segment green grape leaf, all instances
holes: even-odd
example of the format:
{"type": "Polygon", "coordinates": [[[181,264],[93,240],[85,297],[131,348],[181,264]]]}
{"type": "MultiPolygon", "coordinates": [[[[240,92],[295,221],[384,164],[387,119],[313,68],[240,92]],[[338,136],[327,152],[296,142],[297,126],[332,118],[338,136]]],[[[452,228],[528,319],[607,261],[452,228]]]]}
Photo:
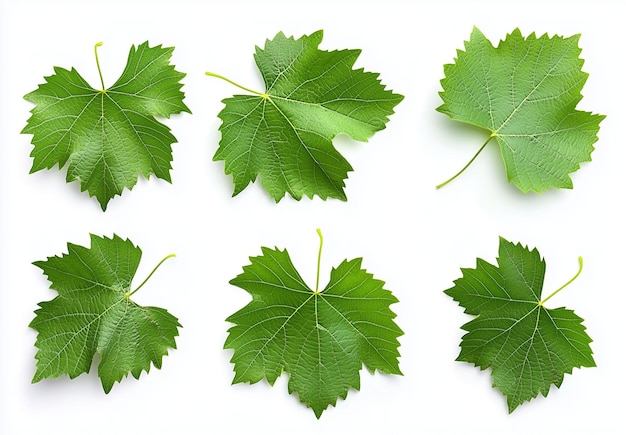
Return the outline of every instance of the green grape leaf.
{"type": "Polygon", "coordinates": [[[564,308],[548,309],[543,304],[575,279],[582,269],[582,258],[578,274],[563,286],[544,299],[541,297],[545,271],[545,262],[538,252],[500,238],[499,254],[497,267],[479,258],[475,269],[462,269],[463,277],[454,281],[454,286],[444,292],[464,307],[466,313],[477,317],[461,327],[468,332],[462,337],[461,350],[457,360],[472,363],[482,369],[491,368],[493,386],[501,391],[507,398],[509,412],[513,412],[519,405],[534,398],[540,393],[546,397],[553,383],[559,388],[566,372],[571,374],[574,367],[596,367],[590,346],[591,340],[587,333],[582,319],[571,310],[564,308]]]}
{"type": "Polygon", "coordinates": [[[143,371],[149,372],[151,363],[160,370],[163,356],[168,354],[168,348],[176,348],[175,339],[181,326],[176,318],[164,309],[156,307],[141,307],[129,299],[147,280],[131,292],[131,283],[141,259],[141,249],[128,240],[124,240],[115,235],[112,239],[91,235],[91,248],[68,243],[68,253],[33,263],[47,275],[52,288],[59,293],[54,299],[40,303],[30,326],[38,332],[36,343],[38,350],[36,354],[37,366],[32,383],[66,374],[73,378],[89,371],[95,354],[99,354],[101,358],[98,368],[98,374],[105,392],[109,392],[114,384],[130,373],[137,379],[143,371]]]}
{"type": "MultiPolygon", "coordinates": [[[[491,134],[476,155],[495,137],[504,162],[508,180],[523,192],[533,191],[538,192],[552,188],[573,188],[569,174],[579,169],[581,162],[590,161],[600,122],[605,116],[577,110],[576,106],[582,97],[580,93],[588,75],[581,70],[583,63],[578,45],[580,34],[568,37],[555,36],[551,38],[546,35],[536,37],[534,33],[525,39],[517,28],[494,48],[490,41],[475,27],[469,41],[465,43],[465,51],[457,50],[456,62],[444,66],[445,78],[440,81],[443,89],[440,95],[444,103],[436,109],[453,119],[485,129],[491,134]]],[[[439,187],[456,178],[457,174],[439,187]]],[[[461,172],[474,160],[475,156],[461,172]]]]}
{"type": "Polygon", "coordinates": [[[230,328],[224,347],[235,351],[231,360],[234,365],[235,374],[233,383],[255,383],[265,378],[272,386],[283,371],[289,375],[288,388],[290,394],[295,392],[303,403],[312,408],[318,419],[329,405],[335,405],[338,397],[345,399],[350,388],[360,389],[359,372],[363,364],[372,372],[376,370],[391,374],[401,374],[398,363],[398,337],[404,333],[393,320],[395,315],[388,306],[399,301],[389,291],[383,288],[384,283],[361,268],[361,258],[345,261],[331,271],[330,281],[324,290],[314,292],[305,283],[292,263],[287,250],[262,248],[262,255],[250,258],[251,264],[244,267],[242,273],[230,282],[252,294],[252,302],[226,319],[235,325],[230,328]]]}
{"type": "MultiPolygon", "coordinates": [[[[104,211],[110,199],[135,185],[140,174],[147,179],[152,174],[169,182],[172,157],[171,144],[177,141],[168,128],[154,117],[168,117],[172,114],[190,111],[183,102],[184,95],[180,81],[186,74],[175,71],[169,61],[174,48],[150,47],[145,43],[131,47],[126,67],[117,82],[106,90],[102,80],[102,90],[93,89],[74,69],[54,68],[54,75],[45,78],[45,83],[23,98],[35,104],[22,134],[33,134],[32,166],[31,173],[57,165],[61,168],[68,164],[66,182],[79,181],[81,189],[96,197],[104,211]]],[[[99,72],[100,68],[96,50],[96,59],[99,72]]]]}
{"type": "MultiPolygon", "coordinates": [[[[361,50],[326,51],[318,49],[323,37],[322,30],[296,40],[279,32],[274,39],[266,41],[264,49],[257,47],[254,57],[265,83],[266,91],[262,93],[238,86],[255,95],[236,95],[223,101],[225,106],[218,116],[222,119],[220,145],[214,156],[215,161],[225,161],[225,174],[232,174],[235,196],[260,175],[262,185],[277,203],[287,193],[298,200],[305,196],[311,198],[316,195],[323,199],[330,197],[345,200],[344,181],[352,167],[334,147],[332,141],[336,135],[343,133],[359,141],[365,141],[377,131],[384,129],[389,116],[403,97],[388,90],[381,84],[377,74],[352,68],[361,50]]],[[[213,76],[235,83],[214,73],[206,73],[213,76]]]]}

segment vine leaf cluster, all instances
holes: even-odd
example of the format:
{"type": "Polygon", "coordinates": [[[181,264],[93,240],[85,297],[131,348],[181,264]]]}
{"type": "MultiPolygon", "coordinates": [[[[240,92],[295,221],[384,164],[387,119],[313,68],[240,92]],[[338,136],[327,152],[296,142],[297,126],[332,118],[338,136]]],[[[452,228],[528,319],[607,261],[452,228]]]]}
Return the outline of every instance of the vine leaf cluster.
{"type": "MultiPolygon", "coordinates": [[[[224,172],[232,177],[235,196],[257,180],[277,203],[285,196],[346,200],[345,181],[353,168],[332,144],[340,133],[362,142],[384,128],[404,96],[387,89],[376,73],[354,68],[361,50],[321,50],[322,30],[295,39],[279,33],[253,54],[266,89],[257,92],[212,71],[205,74],[222,79],[248,93],[223,99],[221,140],[212,160],[224,162],[224,172]]],[[[320,242],[315,289],[305,284],[286,250],[263,248],[231,283],[249,293],[253,300],[226,319],[231,325],[224,347],[233,351],[234,383],[274,382],[283,372],[289,376],[288,389],[319,416],[360,384],[360,369],[400,375],[398,337],[403,334],[390,307],[399,300],[363,267],[361,258],[345,260],[331,270],[328,286],[318,288],[323,238],[319,230],[320,242]]],[[[570,174],[590,159],[603,116],[576,109],[588,75],[582,71],[578,36],[523,36],[517,28],[495,47],[476,27],[452,64],[445,65],[439,112],[487,131],[487,139],[467,165],[438,189],[462,174],[489,143],[498,143],[508,180],[523,192],[572,187],[570,174]]],[[[106,88],[98,56],[99,43],[93,48],[102,89],[93,88],[76,70],[57,67],[38,88],[24,97],[35,105],[22,133],[32,135],[32,171],[67,166],[67,183],[75,181],[106,210],[110,200],[135,186],[139,178],[154,175],[171,183],[172,144],[178,141],[160,119],[187,111],[181,80],[186,76],[169,63],[174,49],[145,43],[131,47],[125,69],[113,86],[106,88]]],[[[160,369],[163,357],[175,347],[181,323],[164,308],[139,306],[130,299],[170,255],[166,256],[136,289],[131,285],[143,252],[129,240],[91,235],[90,248],[67,243],[68,253],[33,263],[46,274],[57,296],[40,304],[30,325],[37,333],[37,368],[32,382],[64,375],[73,378],[88,371],[96,354],[101,355],[98,372],[105,393],[130,373],[136,378],[153,366],[160,369]]],[[[462,275],[446,293],[475,318],[465,324],[459,359],[491,371],[494,386],[507,397],[509,412],[540,394],[546,396],[552,385],[560,386],[565,375],[575,368],[596,366],[583,320],[568,308],[547,309],[544,304],[573,280],[546,297],[541,297],[546,264],[537,251],[501,238],[497,266],[478,258],[475,269],[462,269],[462,275]]]]}

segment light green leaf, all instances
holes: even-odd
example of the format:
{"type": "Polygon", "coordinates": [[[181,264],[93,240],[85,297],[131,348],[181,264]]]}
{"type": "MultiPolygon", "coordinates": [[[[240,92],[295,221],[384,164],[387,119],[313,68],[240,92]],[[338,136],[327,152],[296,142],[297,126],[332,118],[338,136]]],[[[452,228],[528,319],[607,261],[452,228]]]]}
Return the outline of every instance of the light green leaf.
{"type": "MultiPolygon", "coordinates": [[[[568,38],[530,35],[525,39],[517,28],[496,47],[475,27],[469,41],[465,43],[465,51],[458,50],[455,62],[444,66],[445,77],[441,82],[444,91],[439,93],[444,102],[437,110],[456,120],[483,128],[489,132],[489,137],[477,154],[495,137],[504,162],[508,180],[514,183],[523,192],[534,191],[539,192],[551,188],[573,188],[569,174],[579,169],[581,162],[590,161],[600,122],[605,116],[577,110],[576,106],[582,97],[581,92],[588,75],[581,70],[583,63],[578,45],[579,34],[568,38]]],[[[439,186],[445,185],[466,169],[476,156],[460,172],[439,186]]]]}
{"type": "Polygon", "coordinates": [[[491,368],[493,386],[501,391],[507,398],[509,412],[513,412],[519,405],[534,398],[540,393],[546,397],[552,385],[560,386],[566,372],[571,374],[574,367],[596,367],[590,346],[591,339],[588,335],[582,319],[571,310],[564,308],[549,309],[543,305],[578,276],[542,300],[542,290],[546,264],[536,249],[532,250],[501,238],[497,267],[479,258],[475,269],[462,269],[463,277],[454,281],[454,286],[444,292],[465,308],[465,312],[476,317],[461,328],[468,332],[462,338],[461,351],[457,360],[473,363],[482,369],[491,368]]]}
{"type": "MultiPolygon", "coordinates": [[[[102,80],[102,90],[93,89],[74,69],[54,68],[55,74],[45,78],[46,82],[23,98],[36,105],[22,133],[33,135],[32,142],[33,172],[51,168],[57,164],[61,168],[68,164],[66,182],[79,181],[82,191],[87,190],[90,196],[95,196],[104,211],[114,195],[121,195],[124,188],[132,189],[141,174],[146,179],[152,174],[169,182],[172,157],[171,144],[176,141],[169,128],[154,118],[189,111],[183,101],[180,80],[186,75],[177,71],[168,63],[174,48],[150,47],[146,42],[136,47],[131,47],[125,70],[115,84],[106,90],[102,80]]],[[[96,61],[100,70],[96,50],[96,61]]]]}
{"type": "MultiPolygon", "coordinates": [[[[317,195],[323,199],[330,197],[345,200],[344,181],[352,167],[334,147],[331,140],[337,135],[343,133],[359,141],[365,141],[376,132],[383,129],[394,108],[404,97],[388,90],[379,82],[378,74],[352,68],[361,50],[326,51],[318,49],[324,32],[319,31],[299,39],[287,38],[282,32],[266,42],[264,49],[256,48],[255,59],[267,89],[262,93],[238,86],[255,95],[238,95],[224,100],[225,106],[218,116],[222,119],[220,145],[214,157],[216,161],[225,161],[225,172],[232,175],[236,195],[259,176],[263,186],[277,203],[287,192],[295,199],[317,195]]],[[[235,83],[214,73],[206,73],[235,83]]]]}
{"type": "Polygon", "coordinates": [[[143,371],[149,372],[151,363],[157,368],[161,368],[162,357],[168,354],[168,348],[176,348],[175,340],[180,326],[177,319],[162,308],[138,306],[130,298],[147,280],[131,292],[131,283],[141,259],[141,250],[130,241],[115,236],[111,239],[91,235],[91,248],[68,243],[68,254],[33,263],[41,268],[51,282],[51,288],[59,293],[53,300],[40,303],[30,327],[37,331],[37,369],[32,382],[67,374],[71,379],[89,370],[96,352],[102,357],[97,370],[104,389],[107,394],[114,384],[130,373],[137,379],[143,371]]]}

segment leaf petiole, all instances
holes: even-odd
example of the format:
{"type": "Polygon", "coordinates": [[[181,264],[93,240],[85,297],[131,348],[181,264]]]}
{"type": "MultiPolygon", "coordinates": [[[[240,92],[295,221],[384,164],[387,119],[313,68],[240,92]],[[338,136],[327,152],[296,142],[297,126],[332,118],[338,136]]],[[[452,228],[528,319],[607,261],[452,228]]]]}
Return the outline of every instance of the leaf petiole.
{"type": "Polygon", "coordinates": [[[103,45],[103,42],[99,42],[95,44],[94,49],[97,67],[100,79],[101,80],[102,90],[101,92],[105,92],[105,87],[102,74],[100,65],[99,60],[97,48],[103,45]]]}
{"type": "Polygon", "coordinates": [[[126,294],[127,299],[138,291],[151,277],[162,264],[168,259],[176,256],[176,254],[169,254],[169,255],[162,259],[155,267],[139,286],[134,290],[133,291],[126,294]]]}
{"type": "Polygon", "coordinates": [[[570,284],[581,274],[583,266],[583,260],[581,256],[578,257],[579,263],[579,269],[577,273],[572,278],[559,288],[552,293],[547,297],[538,303],[539,306],[543,306],[547,301],[559,292],[570,284]]]}
{"type": "Polygon", "coordinates": [[[316,283],[315,290],[314,294],[319,294],[319,287],[320,271],[321,259],[323,243],[323,236],[321,231],[318,227],[316,230],[319,236],[320,240],[318,255],[317,264],[316,283]]]}
{"type": "Polygon", "coordinates": [[[209,72],[204,73],[208,76],[219,78],[232,84],[241,89],[263,97],[264,99],[268,99],[269,95],[265,93],[258,92],[243,86],[221,75],[215,73],[209,72]]]}
{"type": "Polygon", "coordinates": [[[438,189],[444,186],[455,179],[463,173],[473,162],[483,150],[486,146],[491,140],[491,139],[497,135],[495,132],[492,132],[490,136],[488,138],[473,157],[471,159],[459,172],[452,177],[446,181],[436,186],[437,190],[438,189]]]}

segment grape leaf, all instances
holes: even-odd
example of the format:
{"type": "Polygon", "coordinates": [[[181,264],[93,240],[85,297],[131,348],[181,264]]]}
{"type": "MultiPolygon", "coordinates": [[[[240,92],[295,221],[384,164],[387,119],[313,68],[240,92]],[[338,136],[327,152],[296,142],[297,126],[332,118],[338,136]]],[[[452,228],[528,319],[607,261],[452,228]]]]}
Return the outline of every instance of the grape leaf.
{"type": "MultiPolygon", "coordinates": [[[[146,179],[153,173],[159,178],[171,182],[170,174],[172,155],[171,144],[177,141],[168,128],[154,117],[168,117],[172,114],[190,111],[183,102],[184,95],[179,81],[186,75],[177,71],[168,63],[174,48],[150,47],[146,41],[137,47],[131,46],[126,67],[117,82],[106,91],[102,80],[102,90],[93,89],[74,69],[54,68],[55,74],[45,78],[46,82],[23,98],[36,105],[22,133],[33,135],[32,166],[31,173],[57,165],[61,168],[68,164],[66,182],[79,181],[82,191],[87,190],[90,196],[95,196],[104,211],[114,195],[121,195],[124,188],[132,189],[141,174],[146,179]]],[[[96,59],[99,72],[100,68],[96,50],[96,59]]]]}
{"type": "Polygon", "coordinates": [[[519,405],[534,398],[540,393],[546,397],[552,384],[560,387],[565,373],[571,374],[574,367],[596,367],[590,346],[591,339],[588,335],[582,319],[571,310],[564,308],[549,309],[544,306],[545,302],[574,280],[578,275],[545,299],[541,299],[546,264],[538,252],[500,238],[499,254],[497,267],[479,258],[475,269],[462,269],[463,277],[454,281],[454,286],[444,292],[465,308],[465,312],[476,317],[461,328],[468,332],[462,337],[461,350],[457,360],[473,363],[482,369],[491,368],[493,386],[501,391],[507,398],[509,412],[513,412],[519,405]]]}
{"type": "MultiPolygon", "coordinates": [[[[220,129],[222,136],[213,160],[225,162],[225,173],[233,175],[234,197],[260,175],[262,185],[277,203],[287,193],[299,201],[305,195],[311,198],[316,195],[323,199],[330,197],[345,200],[344,181],[352,168],[345,158],[333,147],[332,139],[341,132],[359,141],[365,141],[377,131],[384,129],[389,116],[404,97],[384,88],[376,73],[352,69],[361,50],[326,51],[317,49],[324,35],[321,30],[299,39],[288,38],[281,32],[272,40],[267,40],[264,49],[257,47],[254,57],[267,89],[262,93],[236,85],[256,95],[239,95],[223,100],[225,107],[218,115],[222,121],[220,129]]],[[[206,73],[226,80],[235,83],[214,73],[206,73]]]]}
{"type": "MultiPolygon", "coordinates": [[[[582,97],[580,92],[589,75],[581,70],[583,63],[578,45],[580,34],[567,38],[556,36],[550,38],[546,35],[537,38],[534,33],[525,39],[517,28],[495,48],[478,29],[474,28],[469,41],[465,43],[465,51],[457,50],[456,62],[444,66],[445,77],[441,82],[443,90],[440,95],[444,103],[437,110],[455,120],[474,125],[489,131],[490,135],[477,154],[495,137],[504,162],[508,180],[523,192],[534,191],[539,192],[552,188],[573,188],[569,174],[579,169],[581,162],[590,161],[600,122],[606,116],[575,110],[582,97]]],[[[438,188],[454,179],[459,173],[438,188]]]]}
{"type": "Polygon", "coordinates": [[[286,250],[262,248],[262,255],[250,258],[251,264],[244,267],[244,272],[229,282],[252,294],[252,302],[226,319],[235,325],[230,328],[224,348],[234,350],[233,359],[235,374],[233,383],[256,383],[265,377],[271,386],[283,371],[289,374],[288,391],[296,393],[301,401],[312,408],[318,419],[329,404],[335,406],[338,397],[345,399],[350,388],[360,389],[359,372],[363,364],[372,372],[376,370],[392,374],[401,374],[398,364],[398,337],[404,333],[393,321],[395,315],[388,306],[399,301],[387,290],[383,289],[384,282],[378,280],[361,268],[362,259],[345,260],[331,272],[330,281],[324,290],[311,290],[296,270],[286,250]]]}
{"type": "Polygon", "coordinates": [[[91,248],[68,243],[68,254],[33,263],[47,275],[58,295],[50,301],[40,302],[30,326],[37,331],[37,368],[32,383],[66,374],[72,379],[89,370],[95,354],[102,356],[97,370],[104,390],[108,394],[114,383],[131,373],[137,380],[143,370],[149,372],[151,363],[160,370],[163,356],[168,354],[168,348],[176,348],[175,339],[181,326],[176,318],[164,309],[156,307],[141,307],[129,299],[147,280],[131,292],[131,283],[141,258],[141,249],[128,240],[124,240],[116,235],[111,239],[91,235],[91,248]]]}

